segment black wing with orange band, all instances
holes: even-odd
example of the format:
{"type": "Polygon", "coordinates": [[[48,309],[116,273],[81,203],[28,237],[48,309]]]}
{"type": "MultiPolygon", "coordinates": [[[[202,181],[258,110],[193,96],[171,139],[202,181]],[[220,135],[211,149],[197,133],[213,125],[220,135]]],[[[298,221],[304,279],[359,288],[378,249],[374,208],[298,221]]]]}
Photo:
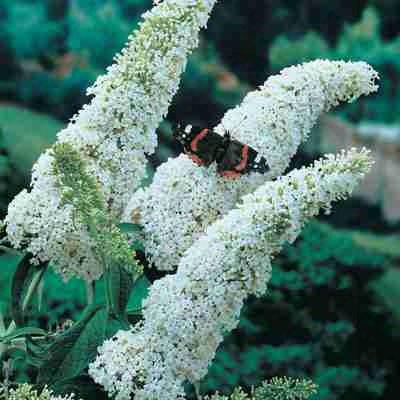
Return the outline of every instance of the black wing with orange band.
{"type": "Polygon", "coordinates": [[[229,178],[235,178],[252,171],[262,173],[268,172],[269,168],[267,161],[264,157],[259,156],[256,150],[247,145],[231,139],[228,132],[223,137],[214,131],[207,128],[202,128],[188,125],[185,129],[178,128],[174,132],[174,137],[183,145],[185,153],[198,165],[203,166],[209,166],[214,160],[217,164],[217,172],[222,176],[229,178]]]}
{"type": "Polygon", "coordinates": [[[175,138],[183,145],[185,153],[197,164],[201,166],[209,166],[215,161],[218,153],[223,146],[224,139],[214,131],[207,128],[194,127],[189,126],[184,129],[185,130],[179,129],[174,132],[175,138]]]}
{"type": "Polygon", "coordinates": [[[225,177],[234,178],[247,173],[252,172],[265,173],[269,171],[269,167],[266,159],[258,154],[253,148],[246,144],[243,144],[235,140],[231,140],[223,157],[217,166],[217,170],[220,175],[225,177]]]}

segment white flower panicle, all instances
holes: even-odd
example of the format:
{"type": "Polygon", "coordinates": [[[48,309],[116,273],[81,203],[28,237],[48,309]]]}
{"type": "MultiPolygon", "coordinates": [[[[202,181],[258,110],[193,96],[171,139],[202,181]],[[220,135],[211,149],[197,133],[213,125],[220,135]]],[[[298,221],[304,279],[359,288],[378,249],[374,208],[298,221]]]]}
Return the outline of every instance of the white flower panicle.
{"type": "MultiPolygon", "coordinates": [[[[130,37],[126,47],[115,59],[115,64],[110,67],[105,75],[100,77],[88,92],[94,98],[73,119],[67,127],[58,134],[58,142],[71,144],[86,162],[88,172],[96,177],[109,208],[116,217],[120,216],[127,202],[145,174],[146,162],[145,154],[153,153],[157,143],[155,130],[167,112],[169,104],[178,87],[181,74],[185,67],[188,54],[197,45],[199,29],[206,24],[210,12],[216,0],[165,0],[144,15],[139,30],[130,37]]],[[[71,207],[62,204],[53,171],[53,155],[51,149],[40,157],[33,170],[31,191],[22,191],[10,204],[6,220],[8,238],[17,249],[25,245],[38,262],[51,260],[53,266],[67,278],[73,275],[79,275],[89,280],[97,278],[101,272],[101,267],[94,253],[85,227],[78,224],[73,220],[71,207]]]]}
{"type": "Polygon", "coordinates": [[[169,160],[157,169],[152,183],[147,189],[138,191],[131,199],[125,212],[124,220],[131,221],[140,213],[140,222],[144,227],[144,238],[147,255],[154,266],[162,270],[173,270],[177,265],[181,255],[205,230],[207,226],[229,210],[237,203],[242,195],[251,192],[262,183],[278,176],[283,173],[301,142],[305,140],[321,113],[330,109],[341,101],[350,101],[362,95],[366,95],[376,90],[377,73],[365,62],[350,62],[317,60],[297,66],[285,69],[278,75],[270,77],[259,89],[249,93],[240,105],[226,113],[217,129],[222,135],[224,128],[228,129],[234,138],[251,146],[267,159],[271,170],[263,175],[253,173],[232,181],[216,176],[215,165],[208,168],[198,167],[185,156],[169,160]]]}
{"type": "Polygon", "coordinates": [[[89,372],[96,382],[104,386],[108,393],[120,400],[130,399],[133,395],[136,400],[173,400],[183,396],[182,383],[187,380],[196,382],[203,378],[218,346],[223,341],[223,335],[236,327],[243,302],[250,294],[263,295],[271,274],[271,259],[282,247],[285,242],[294,242],[306,221],[317,214],[321,208],[329,210],[333,201],[346,198],[372,165],[367,151],[352,149],[336,156],[330,155],[314,163],[312,167],[295,170],[273,182],[266,182],[253,193],[245,196],[241,204],[209,227],[206,231],[184,254],[175,273],[155,282],[144,305],[144,323],[127,332],[120,332],[113,338],[105,342],[99,349],[99,355],[90,368],[89,372]]]}
{"type": "Polygon", "coordinates": [[[226,128],[235,139],[248,144],[266,158],[271,169],[272,176],[279,176],[286,168],[301,142],[305,140],[321,114],[328,111],[341,102],[351,102],[363,95],[367,95],[379,89],[376,83],[379,75],[371,66],[364,62],[355,62],[316,60],[283,69],[280,74],[269,77],[259,89],[248,94],[240,105],[228,111],[216,129],[222,134],[226,128]]]}

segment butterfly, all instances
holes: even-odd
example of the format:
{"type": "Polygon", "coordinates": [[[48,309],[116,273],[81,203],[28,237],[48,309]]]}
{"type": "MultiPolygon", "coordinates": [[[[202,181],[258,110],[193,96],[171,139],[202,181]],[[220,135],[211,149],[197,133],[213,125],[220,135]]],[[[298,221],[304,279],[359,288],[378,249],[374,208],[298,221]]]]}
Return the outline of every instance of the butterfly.
{"type": "Polygon", "coordinates": [[[248,145],[232,139],[230,134],[226,129],[223,137],[212,129],[188,125],[183,130],[178,124],[173,133],[174,138],[182,144],[185,152],[191,160],[200,166],[209,166],[215,161],[217,164],[217,171],[219,175],[229,178],[237,178],[246,173],[253,172],[265,173],[270,169],[266,159],[258,154],[258,152],[248,145]]]}

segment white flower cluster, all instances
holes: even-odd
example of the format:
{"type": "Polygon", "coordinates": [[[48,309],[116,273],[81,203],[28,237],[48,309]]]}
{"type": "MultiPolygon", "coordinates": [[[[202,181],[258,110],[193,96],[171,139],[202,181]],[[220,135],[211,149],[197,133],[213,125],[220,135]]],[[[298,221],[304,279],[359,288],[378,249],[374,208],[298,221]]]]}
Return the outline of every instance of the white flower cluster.
{"type": "Polygon", "coordinates": [[[216,128],[222,135],[224,128],[228,129],[234,138],[251,146],[267,159],[271,170],[263,175],[255,173],[243,176],[235,181],[217,176],[214,165],[209,168],[200,168],[189,160],[186,156],[171,159],[158,168],[151,185],[144,190],[137,191],[130,201],[123,217],[125,221],[132,222],[140,213],[140,222],[144,228],[144,238],[147,255],[153,265],[162,270],[173,270],[177,265],[182,254],[205,231],[206,227],[233,207],[244,194],[251,192],[262,183],[278,176],[284,172],[300,143],[306,139],[308,134],[322,112],[330,109],[341,101],[350,101],[358,97],[375,91],[377,74],[369,65],[363,62],[351,62],[318,60],[282,70],[279,75],[270,77],[259,89],[249,93],[240,105],[226,113],[221,123],[216,128]]]}
{"type": "MultiPolygon", "coordinates": [[[[91,102],[76,115],[66,129],[58,133],[58,142],[71,144],[81,155],[88,166],[88,172],[96,177],[111,212],[118,217],[125,207],[127,202],[145,174],[146,161],[145,154],[153,153],[157,143],[155,130],[167,112],[169,104],[178,87],[181,74],[185,67],[188,54],[197,45],[199,29],[206,24],[210,12],[216,0],[165,0],[144,15],[139,30],[129,38],[127,46],[115,59],[115,64],[88,90],[88,94],[94,96],[91,102]]],[[[27,250],[34,254],[37,262],[50,260],[53,266],[67,278],[73,275],[79,275],[89,280],[97,278],[101,273],[101,269],[84,226],[77,224],[73,217],[73,209],[61,203],[56,179],[53,175],[53,155],[50,148],[34,166],[31,192],[24,190],[10,204],[6,220],[8,237],[16,249],[27,245],[27,250]]]]}
{"type": "Polygon", "coordinates": [[[244,196],[241,204],[209,227],[206,231],[184,254],[175,273],[155,282],[144,305],[144,322],[130,331],[119,333],[100,347],[98,357],[88,370],[94,379],[119,400],[129,399],[133,395],[136,400],[173,400],[183,396],[182,383],[187,380],[196,382],[203,378],[218,346],[223,341],[223,335],[236,327],[244,300],[251,294],[260,295],[264,293],[271,274],[271,260],[285,242],[293,242],[308,219],[316,215],[322,207],[328,211],[332,202],[348,196],[370,167],[371,161],[366,150],[351,149],[336,156],[330,155],[314,163],[312,167],[295,170],[273,182],[268,182],[259,187],[254,193],[244,196]]]}
{"type": "Polygon", "coordinates": [[[19,385],[15,388],[10,389],[7,398],[9,400],[77,400],[74,393],[70,394],[62,395],[54,395],[53,392],[46,387],[39,393],[31,384],[24,383],[24,384],[19,385]]]}

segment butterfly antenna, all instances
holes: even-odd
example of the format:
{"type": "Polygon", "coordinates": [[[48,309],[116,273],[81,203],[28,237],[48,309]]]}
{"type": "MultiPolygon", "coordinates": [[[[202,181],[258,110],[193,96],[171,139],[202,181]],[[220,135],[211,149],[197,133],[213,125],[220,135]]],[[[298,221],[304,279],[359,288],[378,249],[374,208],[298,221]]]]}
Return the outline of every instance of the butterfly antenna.
{"type": "MultiPolygon", "coordinates": [[[[233,131],[232,129],[232,133],[234,133],[243,123],[247,118],[247,115],[244,116],[244,117],[234,129],[233,131]]],[[[224,125],[221,119],[221,124],[223,127],[225,131],[225,132],[230,133],[230,132],[224,125]]]]}

